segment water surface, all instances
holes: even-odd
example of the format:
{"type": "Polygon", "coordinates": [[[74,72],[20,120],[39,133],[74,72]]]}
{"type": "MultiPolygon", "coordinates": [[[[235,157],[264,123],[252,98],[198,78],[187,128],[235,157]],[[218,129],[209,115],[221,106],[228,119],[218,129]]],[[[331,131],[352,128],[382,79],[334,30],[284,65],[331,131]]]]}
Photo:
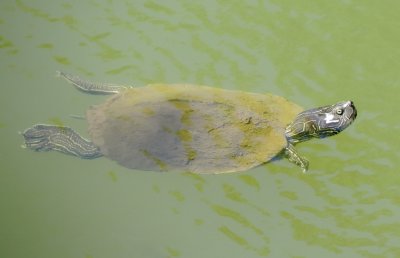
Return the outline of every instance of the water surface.
{"type": "Polygon", "coordinates": [[[399,120],[397,113],[400,90],[400,41],[398,11],[400,4],[368,1],[228,1],[86,1],[19,1],[3,1],[0,5],[0,79],[2,92],[0,96],[0,131],[3,139],[0,148],[0,257],[77,257],[90,258],[113,257],[231,257],[291,257],[295,258],[316,257],[400,257],[400,232],[399,120]],[[316,140],[301,144],[298,149],[311,161],[310,172],[306,174],[284,160],[273,162],[242,173],[213,176],[202,176],[186,174],[163,174],[128,170],[106,159],[87,161],[55,153],[37,153],[21,148],[22,137],[17,133],[38,122],[71,126],[86,136],[86,123],[69,115],[83,115],[87,106],[104,101],[104,97],[85,95],[55,77],[55,70],[67,71],[94,81],[111,82],[139,86],[154,82],[206,84],[221,88],[274,93],[309,108],[349,99],[354,100],[359,112],[356,122],[341,135],[321,141],[316,140]]]}

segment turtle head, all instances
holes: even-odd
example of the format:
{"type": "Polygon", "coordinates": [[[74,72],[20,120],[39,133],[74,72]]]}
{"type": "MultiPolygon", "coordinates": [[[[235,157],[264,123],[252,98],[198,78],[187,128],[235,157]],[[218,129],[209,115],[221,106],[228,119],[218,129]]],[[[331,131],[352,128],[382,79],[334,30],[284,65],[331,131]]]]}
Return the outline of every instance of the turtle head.
{"type": "Polygon", "coordinates": [[[285,134],[288,142],[295,143],[308,140],[312,138],[322,138],[338,134],[349,126],[355,119],[357,115],[357,111],[352,101],[342,101],[344,102],[339,102],[333,105],[325,106],[304,111],[298,114],[293,122],[287,126],[285,134]]]}

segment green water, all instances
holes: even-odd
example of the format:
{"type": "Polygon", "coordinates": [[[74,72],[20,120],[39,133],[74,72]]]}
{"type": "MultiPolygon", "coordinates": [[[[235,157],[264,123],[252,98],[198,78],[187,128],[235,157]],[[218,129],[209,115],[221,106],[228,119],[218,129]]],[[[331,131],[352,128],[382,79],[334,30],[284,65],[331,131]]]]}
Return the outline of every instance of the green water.
{"type": "Polygon", "coordinates": [[[307,258],[311,257],[400,258],[400,231],[399,118],[397,114],[400,89],[400,36],[399,3],[394,1],[140,1],[18,1],[1,1],[0,8],[0,108],[0,257],[80,257],[84,258],[129,257],[182,257],[186,258],[219,257],[278,257],[307,258]],[[285,97],[308,108],[352,98],[358,108],[358,117],[355,123],[340,135],[326,140],[303,143],[298,149],[311,161],[310,172],[306,175],[285,160],[272,162],[243,173],[205,176],[130,171],[106,159],[87,161],[55,153],[37,153],[21,148],[22,137],[16,133],[38,122],[70,125],[86,136],[86,122],[69,116],[82,115],[89,105],[101,102],[105,97],[84,95],[55,77],[55,70],[71,72],[92,80],[137,85],[154,82],[203,84],[255,92],[271,92],[285,97]]]}

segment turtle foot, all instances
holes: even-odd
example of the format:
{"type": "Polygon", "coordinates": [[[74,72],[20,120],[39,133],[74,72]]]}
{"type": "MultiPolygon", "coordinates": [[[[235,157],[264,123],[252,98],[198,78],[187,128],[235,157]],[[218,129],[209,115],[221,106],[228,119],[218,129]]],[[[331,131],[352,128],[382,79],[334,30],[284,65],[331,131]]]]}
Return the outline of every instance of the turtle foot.
{"type": "Polygon", "coordinates": [[[300,156],[292,144],[288,144],[288,145],[285,150],[285,155],[288,159],[291,162],[295,164],[301,168],[303,173],[306,173],[308,169],[309,165],[309,161],[303,157],[300,156]]]}
{"type": "Polygon", "coordinates": [[[98,147],[91,142],[83,138],[72,129],[68,127],[50,125],[38,124],[25,130],[22,134],[25,140],[24,147],[40,152],[47,151],[52,151],[52,150],[86,159],[93,159],[102,156],[102,155],[98,147]]]}
{"type": "Polygon", "coordinates": [[[115,94],[130,87],[131,86],[127,86],[105,83],[97,83],[84,80],[77,76],[72,75],[61,71],[57,71],[56,73],[57,77],[60,77],[64,79],[73,85],[78,89],[86,93],[93,94],[115,94]]]}

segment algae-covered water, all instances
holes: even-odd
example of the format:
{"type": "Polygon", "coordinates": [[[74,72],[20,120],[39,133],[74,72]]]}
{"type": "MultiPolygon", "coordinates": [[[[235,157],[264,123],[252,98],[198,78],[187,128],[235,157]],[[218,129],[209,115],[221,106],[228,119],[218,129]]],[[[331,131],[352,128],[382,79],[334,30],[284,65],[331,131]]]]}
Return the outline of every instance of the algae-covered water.
{"type": "Polygon", "coordinates": [[[0,136],[0,257],[80,257],[84,258],[129,257],[176,257],[191,258],[214,257],[278,257],[307,258],[311,257],[400,258],[400,189],[399,118],[398,111],[400,92],[400,3],[393,1],[254,1],[34,1],[18,0],[0,2],[0,136]],[[160,173],[128,170],[105,158],[87,161],[53,152],[37,153],[20,147],[24,139],[17,133],[38,122],[70,126],[86,136],[87,122],[70,115],[81,116],[89,105],[102,102],[106,97],[85,95],[55,76],[55,70],[66,71],[94,81],[109,82],[139,86],[155,82],[204,84],[221,88],[278,94],[307,108],[352,99],[358,109],[357,121],[341,134],[325,140],[315,140],[301,144],[297,149],[311,161],[309,173],[305,174],[286,160],[278,160],[241,173],[221,175],[204,175],[160,173]]]}

